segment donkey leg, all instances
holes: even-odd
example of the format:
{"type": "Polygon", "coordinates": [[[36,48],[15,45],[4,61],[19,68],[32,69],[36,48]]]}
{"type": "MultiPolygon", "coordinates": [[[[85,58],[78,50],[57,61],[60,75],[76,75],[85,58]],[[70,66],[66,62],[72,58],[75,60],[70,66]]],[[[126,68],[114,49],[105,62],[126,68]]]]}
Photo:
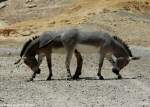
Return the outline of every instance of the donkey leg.
{"type": "MultiPolygon", "coordinates": [[[[40,72],[40,69],[36,68],[36,69],[33,73],[30,79],[26,81],[29,81],[27,82],[33,81],[36,76],[36,74],[39,74],[36,72],[40,72]]],[[[34,70],[33,68],[32,70],[34,70]]]]}
{"type": "Polygon", "coordinates": [[[36,75],[35,71],[32,75],[32,76],[28,81],[27,79],[28,82],[33,81],[33,80],[36,76],[36,75]]]}
{"type": "Polygon", "coordinates": [[[65,63],[67,71],[67,75],[68,79],[72,78],[70,69],[70,65],[73,53],[74,50],[67,50],[67,54],[65,63]]]}
{"type": "Polygon", "coordinates": [[[33,80],[36,76],[36,74],[39,74],[41,70],[40,70],[38,66],[33,68],[32,67],[33,72],[32,76],[29,80],[29,81],[33,81],[33,80]]]}
{"type": "Polygon", "coordinates": [[[116,60],[113,66],[112,71],[114,73],[118,76],[118,79],[122,79],[122,77],[119,72],[120,72],[121,68],[119,66],[120,61],[119,63],[120,60],[116,60]]]}
{"type": "Polygon", "coordinates": [[[82,67],[83,61],[81,54],[76,48],[74,52],[75,54],[75,56],[77,60],[77,66],[76,71],[73,77],[73,79],[79,79],[79,77],[81,74],[82,67]]]}
{"type": "Polygon", "coordinates": [[[50,54],[46,56],[48,68],[49,68],[49,75],[47,79],[47,80],[51,80],[52,74],[53,76],[52,72],[52,68],[51,57],[51,52],[50,54]]]}
{"type": "Polygon", "coordinates": [[[112,68],[112,72],[116,74],[118,77],[118,79],[122,79],[122,77],[119,72],[120,72],[118,69],[114,68],[112,68]]]}
{"type": "Polygon", "coordinates": [[[98,74],[99,79],[104,80],[103,76],[101,74],[101,70],[104,60],[104,56],[105,56],[102,52],[99,57],[99,66],[97,76],[98,74]]]}
{"type": "Polygon", "coordinates": [[[120,70],[118,68],[117,70],[117,65],[115,65],[119,62],[114,61],[112,57],[107,57],[108,60],[112,65],[113,66],[112,71],[114,73],[118,76],[118,79],[121,79],[123,77],[119,74],[120,70]]]}
{"type": "Polygon", "coordinates": [[[38,55],[38,66],[40,66],[42,62],[43,58],[45,55],[42,53],[38,55]]]}

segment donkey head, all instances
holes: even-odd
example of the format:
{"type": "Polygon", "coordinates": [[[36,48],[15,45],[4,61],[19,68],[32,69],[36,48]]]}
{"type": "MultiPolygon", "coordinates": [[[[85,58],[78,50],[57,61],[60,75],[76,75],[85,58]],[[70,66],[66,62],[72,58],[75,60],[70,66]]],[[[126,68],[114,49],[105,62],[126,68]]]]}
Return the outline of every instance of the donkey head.
{"type": "Polygon", "coordinates": [[[117,52],[116,51],[114,56],[116,57],[116,61],[115,59],[113,66],[114,64],[114,69],[118,70],[119,71],[125,67],[127,65],[128,65],[131,60],[137,60],[141,58],[139,57],[134,57],[132,54],[131,50],[130,50],[128,45],[122,40],[119,38],[115,36],[112,38],[117,41],[119,44],[119,46],[118,44],[116,48],[117,52]]]}
{"type": "Polygon", "coordinates": [[[33,38],[28,40],[24,45],[21,51],[20,56],[21,58],[17,61],[14,63],[17,64],[22,60],[20,59],[23,59],[25,64],[30,68],[31,68],[32,71],[38,73],[40,73],[39,65],[35,57],[36,53],[34,51],[33,53],[32,47],[34,47],[34,45],[32,46],[31,44],[34,40],[38,38],[37,36],[34,37],[33,38]],[[28,48],[29,47],[31,48],[28,48]]]}
{"type": "Polygon", "coordinates": [[[25,57],[24,59],[24,63],[30,68],[31,68],[32,71],[38,74],[40,74],[40,70],[39,65],[35,57],[25,57]]]}

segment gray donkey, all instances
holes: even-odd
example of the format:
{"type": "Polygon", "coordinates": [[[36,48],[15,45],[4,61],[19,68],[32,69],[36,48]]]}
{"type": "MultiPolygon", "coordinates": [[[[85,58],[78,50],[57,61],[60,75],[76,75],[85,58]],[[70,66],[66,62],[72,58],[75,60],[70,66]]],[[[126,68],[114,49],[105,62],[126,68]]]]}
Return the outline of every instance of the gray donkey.
{"type": "MultiPolygon", "coordinates": [[[[49,75],[47,79],[47,80],[51,80],[52,74],[52,67],[51,58],[52,52],[63,53],[58,49],[63,47],[63,43],[60,38],[60,33],[54,32],[45,32],[39,36],[36,36],[31,39],[28,40],[24,45],[21,51],[20,56],[21,58],[14,63],[17,64],[23,59],[25,64],[33,71],[32,77],[27,81],[32,81],[36,76],[36,74],[40,74],[40,70],[41,71],[39,67],[41,63],[44,56],[46,56],[46,58],[49,70],[49,75]],[[36,54],[38,58],[36,60],[36,54]]],[[[81,72],[83,60],[81,55],[76,48],[74,51],[75,56],[77,60],[77,65],[76,72],[80,74],[81,72]]]]}
{"type": "MultiPolygon", "coordinates": [[[[42,34],[39,38],[40,39],[35,39],[24,52],[24,60],[27,65],[30,66],[35,73],[33,75],[31,79],[32,80],[36,73],[37,72],[39,71],[38,64],[35,64],[36,61],[34,61],[32,56],[35,56],[36,52],[41,53],[45,51],[49,54],[53,52],[57,52],[66,53],[66,59],[65,63],[68,75],[67,74],[68,78],[71,78],[70,65],[71,60],[74,52],[78,52],[77,58],[78,62],[77,60],[79,66],[80,70],[76,69],[76,71],[73,77],[73,79],[78,79],[81,73],[82,63],[82,57],[80,53],[80,52],[89,53],[98,52],[99,54],[99,66],[97,76],[98,74],[99,79],[104,79],[102,75],[101,74],[101,70],[103,63],[105,57],[109,60],[113,67],[112,70],[118,77],[118,79],[121,79],[122,77],[119,72],[122,69],[132,60],[136,60],[140,58],[138,57],[134,57],[131,52],[127,44],[117,37],[116,36],[112,37],[107,33],[105,32],[98,32],[94,31],[92,32],[88,32],[77,29],[65,29],[65,30],[53,32],[47,32],[42,34]],[[33,50],[32,55],[30,54],[32,53],[27,51],[31,51],[32,46],[37,43],[39,44],[34,46],[36,47],[32,49],[33,50]],[[28,62],[33,62],[35,63],[30,63],[28,62]]],[[[50,62],[51,58],[49,58],[48,62],[50,62]]]]}
{"type": "MultiPolygon", "coordinates": [[[[73,52],[76,48],[79,52],[82,52],[89,53],[97,51],[99,54],[99,66],[97,76],[98,74],[99,79],[104,79],[102,75],[101,74],[101,70],[103,63],[105,57],[109,60],[113,67],[112,70],[118,77],[118,79],[121,79],[122,77],[119,72],[122,69],[132,60],[137,60],[141,58],[139,57],[135,57],[133,56],[131,51],[128,46],[128,45],[119,38],[115,36],[111,37],[108,33],[104,32],[95,32],[97,31],[92,32],[88,32],[77,29],[70,29],[62,31],[58,37],[60,37],[64,47],[66,51],[66,68],[69,76],[71,77],[70,68],[70,64],[73,52]]],[[[77,71],[74,76],[75,79],[78,79],[81,73],[77,71]]]]}

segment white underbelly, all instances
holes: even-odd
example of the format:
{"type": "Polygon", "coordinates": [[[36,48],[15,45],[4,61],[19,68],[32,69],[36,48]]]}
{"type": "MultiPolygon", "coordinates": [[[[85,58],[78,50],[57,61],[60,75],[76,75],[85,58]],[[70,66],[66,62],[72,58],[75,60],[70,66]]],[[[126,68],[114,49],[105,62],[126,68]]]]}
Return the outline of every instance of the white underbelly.
{"type": "Polygon", "coordinates": [[[84,53],[90,54],[91,53],[97,53],[99,51],[100,47],[96,47],[91,45],[84,45],[80,44],[76,46],[76,48],[79,52],[84,53]]]}
{"type": "Polygon", "coordinates": [[[53,53],[65,54],[66,52],[64,48],[58,48],[54,49],[53,47],[52,52],[53,53]]]}
{"type": "MultiPolygon", "coordinates": [[[[89,45],[83,45],[79,44],[74,48],[77,49],[79,52],[89,54],[93,53],[97,53],[99,51],[100,47],[97,47],[89,45]]],[[[52,51],[52,53],[58,53],[62,54],[66,53],[66,50],[63,48],[55,48],[57,49],[53,48],[52,51]]]]}

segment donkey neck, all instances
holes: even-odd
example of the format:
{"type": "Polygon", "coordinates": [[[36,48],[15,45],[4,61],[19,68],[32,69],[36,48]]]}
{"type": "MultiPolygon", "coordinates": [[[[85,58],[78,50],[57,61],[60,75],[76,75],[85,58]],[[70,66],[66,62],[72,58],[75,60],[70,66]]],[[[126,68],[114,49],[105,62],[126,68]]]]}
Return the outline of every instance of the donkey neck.
{"type": "Polygon", "coordinates": [[[127,51],[124,46],[120,43],[116,41],[113,43],[114,52],[113,52],[115,57],[120,58],[118,57],[123,57],[128,58],[129,56],[128,52],[127,51]]]}
{"type": "Polygon", "coordinates": [[[37,39],[33,40],[32,41],[27,48],[24,54],[24,56],[35,56],[37,53],[39,45],[39,40],[37,39]]]}

